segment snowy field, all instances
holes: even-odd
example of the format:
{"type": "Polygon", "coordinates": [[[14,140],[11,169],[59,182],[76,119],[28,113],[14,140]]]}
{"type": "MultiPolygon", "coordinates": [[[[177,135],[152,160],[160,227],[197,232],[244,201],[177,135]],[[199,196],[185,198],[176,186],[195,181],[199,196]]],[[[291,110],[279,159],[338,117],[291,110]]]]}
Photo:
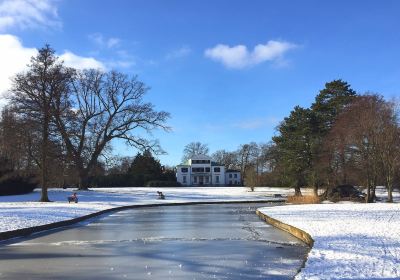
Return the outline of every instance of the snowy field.
{"type": "MultiPolygon", "coordinates": [[[[385,203],[364,204],[352,203],[301,205],[289,205],[258,209],[267,215],[283,222],[304,230],[311,235],[315,242],[313,247],[309,254],[305,267],[296,277],[296,279],[400,279],[400,202],[391,204],[385,203]]],[[[395,200],[399,201],[399,196],[397,192],[395,200]]],[[[384,195],[381,191],[380,196],[384,195]]]]}
{"type": "Polygon", "coordinates": [[[139,205],[161,203],[188,202],[227,201],[265,200],[268,199],[274,201],[273,194],[277,193],[285,195],[293,193],[291,190],[282,188],[258,188],[252,193],[248,188],[238,187],[216,187],[212,188],[208,187],[179,187],[177,188],[104,188],[94,189],[90,191],[78,191],[79,203],[67,203],[67,197],[73,193],[73,189],[49,189],[49,198],[54,202],[48,203],[43,203],[37,202],[40,197],[40,189],[36,189],[32,194],[13,196],[0,196],[0,232],[41,225],[74,218],[102,210],[121,206],[132,205],[139,205]],[[162,191],[166,196],[165,200],[158,200],[157,191],[162,191]]]}

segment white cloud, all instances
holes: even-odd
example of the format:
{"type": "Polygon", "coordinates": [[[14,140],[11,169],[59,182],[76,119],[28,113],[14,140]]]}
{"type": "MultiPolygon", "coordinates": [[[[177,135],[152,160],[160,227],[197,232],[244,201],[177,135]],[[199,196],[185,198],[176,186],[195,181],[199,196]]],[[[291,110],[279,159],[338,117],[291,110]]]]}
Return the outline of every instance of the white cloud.
{"type": "Polygon", "coordinates": [[[264,44],[260,44],[256,45],[252,51],[249,51],[247,47],[243,45],[239,45],[231,47],[223,44],[219,44],[213,48],[207,49],[205,51],[205,56],[216,61],[220,62],[229,68],[239,69],[256,65],[262,63],[266,61],[279,62],[283,59],[283,55],[289,50],[298,46],[294,44],[288,42],[271,40],[264,44]]]}
{"type": "MultiPolygon", "coordinates": [[[[31,57],[37,55],[37,49],[24,47],[17,36],[6,34],[0,34],[0,96],[11,87],[11,78],[17,73],[26,69],[31,57]]],[[[64,60],[66,65],[80,69],[85,68],[99,68],[105,70],[106,68],[103,63],[93,58],[79,56],[69,51],[66,51],[59,57],[64,60]]]]}
{"type": "Polygon", "coordinates": [[[22,29],[31,28],[35,28],[43,26],[48,27],[61,27],[61,22],[59,19],[56,4],[57,1],[47,0],[4,0],[0,2],[0,32],[14,27],[22,29]]]}
{"type": "Polygon", "coordinates": [[[17,37],[12,35],[5,34],[0,36],[0,93],[2,93],[10,88],[11,84],[10,78],[20,71],[24,70],[29,62],[31,57],[37,55],[37,50],[34,48],[27,48],[23,47],[21,43],[17,37]]]}
{"type": "Polygon", "coordinates": [[[106,68],[103,63],[91,57],[85,57],[79,56],[69,51],[65,51],[62,55],[59,56],[60,59],[64,61],[65,65],[71,67],[78,69],[81,69],[92,68],[105,70],[106,68]]]}
{"type": "Polygon", "coordinates": [[[105,37],[100,33],[89,34],[89,39],[97,45],[102,48],[113,48],[119,46],[121,41],[119,38],[113,37],[107,38],[105,37]]]}
{"type": "Polygon", "coordinates": [[[178,49],[172,51],[166,55],[166,58],[167,60],[180,58],[184,57],[188,55],[192,52],[191,48],[187,46],[183,46],[178,49]]]}

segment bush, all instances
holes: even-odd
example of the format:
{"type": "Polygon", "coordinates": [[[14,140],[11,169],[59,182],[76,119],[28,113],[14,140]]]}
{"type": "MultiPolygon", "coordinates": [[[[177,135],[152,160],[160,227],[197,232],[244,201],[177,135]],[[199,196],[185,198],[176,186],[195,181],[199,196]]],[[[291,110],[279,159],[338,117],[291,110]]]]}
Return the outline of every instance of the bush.
{"type": "Polygon", "coordinates": [[[36,176],[30,175],[26,176],[16,175],[5,175],[7,176],[3,176],[0,180],[0,194],[1,196],[8,195],[16,195],[29,193],[33,191],[37,186],[38,188],[38,183],[35,177],[36,176]]]}
{"type": "Polygon", "coordinates": [[[179,182],[175,181],[166,181],[155,180],[147,182],[146,186],[149,187],[178,187],[182,185],[179,182]]]}

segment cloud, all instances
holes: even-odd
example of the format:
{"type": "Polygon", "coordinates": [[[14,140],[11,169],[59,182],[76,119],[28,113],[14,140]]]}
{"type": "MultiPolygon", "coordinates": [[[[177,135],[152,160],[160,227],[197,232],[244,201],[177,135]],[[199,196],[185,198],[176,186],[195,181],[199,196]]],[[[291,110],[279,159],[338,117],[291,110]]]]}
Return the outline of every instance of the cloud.
{"type": "Polygon", "coordinates": [[[246,120],[243,120],[233,124],[232,127],[241,129],[246,130],[253,130],[258,129],[264,127],[269,127],[273,126],[274,127],[279,124],[280,121],[281,120],[275,117],[261,117],[259,118],[250,119],[246,120]]]}
{"type": "Polygon", "coordinates": [[[113,48],[119,46],[121,41],[119,38],[113,37],[107,38],[105,37],[100,33],[89,34],[89,39],[97,45],[102,48],[113,48]]]}
{"type": "Polygon", "coordinates": [[[65,51],[62,55],[59,56],[60,59],[64,61],[65,65],[71,67],[78,69],[82,69],[91,68],[105,70],[106,68],[103,63],[91,57],[85,57],[79,56],[69,51],[65,51]]]}
{"type": "Polygon", "coordinates": [[[5,34],[0,35],[0,62],[1,60],[0,68],[0,93],[2,93],[10,88],[11,84],[10,78],[20,71],[24,70],[29,62],[31,57],[37,55],[37,50],[34,48],[27,48],[23,47],[20,41],[16,36],[5,34]]]}
{"type": "Polygon", "coordinates": [[[256,45],[252,51],[249,51],[247,47],[243,45],[239,45],[231,47],[223,44],[219,44],[212,48],[205,50],[204,55],[209,58],[216,61],[220,62],[224,65],[229,68],[236,69],[240,69],[253,66],[267,61],[276,62],[280,63],[284,55],[287,51],[297,47],[295,44],[287,42],[270,40],[265,44],[260,44],[256,45]]]}
{"type": "Polygon", "coordinates": [[[188,55],[192,52],[191,48],[190,48],[187,46],[183,46],[178,49],[172,51],[167,54],[166,57],[167,60],[180,58],[184,57],[188,55]]]}
{"type": "Polygon", "coordinates": [[[49,27],[58,28],[62,25],[58,15],[57,8],[55,5],[56,1],[48,0],[4,0],[0,2],[0,32],[15,27],[21,29],[43,27],[49,27]]]}
{"type": "MultiPolygon", "coordinates": [[[[24,47],[19,38],[13,35],[5,34],[0,34],[0,96],[11,87],[11,79],[15,74],[27,69],[27,64],[29,64],[31,57],[36,55],[38,52],[36,48],[30,48],[24,47]]],[[[64,60],[66,65],[80,69],[85,68],[99,68],[105,70],[106,68],[103,63],[93,58],[79,56],[69,51],[66,51],[59,57],[64,60]]]]}

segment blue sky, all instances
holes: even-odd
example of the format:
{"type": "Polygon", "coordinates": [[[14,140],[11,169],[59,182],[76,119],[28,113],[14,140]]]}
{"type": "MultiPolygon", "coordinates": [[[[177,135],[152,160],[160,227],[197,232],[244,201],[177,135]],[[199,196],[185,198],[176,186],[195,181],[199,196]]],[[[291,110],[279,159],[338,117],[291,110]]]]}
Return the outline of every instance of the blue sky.
{"type": "MultiPolygon", "coordinates": [[[[78,67],[100,67],[106,69],[115,69],[131,74],[137,74],[151,89],[147,97],[158,109],[170,112],[172,116],[168,123],[174,130],[169,133],[158,131],[154,133],[168,154],[159,157],[162,163],[170,165],[179,164],[184,146],[189,142],[198,141],[208,144],[212,152],[219,149],[235,150],[239,145],[250,142],[269,142],[276,126],[297,105],[308,107],[325,83],[338,78],[348,81],[357,92],[373,91],[390,98],[400,97],[400,1],[245,1],[233,0],[229,1],[115,0],[3,0],[0,5],[0,90],[7,86],[7,79],[16,71],[20,71],[37,48],[49,43],[68,64],[78,67]]],[[[134,155],[136,151],[115,142],[115,154],[134,155]]]]}

